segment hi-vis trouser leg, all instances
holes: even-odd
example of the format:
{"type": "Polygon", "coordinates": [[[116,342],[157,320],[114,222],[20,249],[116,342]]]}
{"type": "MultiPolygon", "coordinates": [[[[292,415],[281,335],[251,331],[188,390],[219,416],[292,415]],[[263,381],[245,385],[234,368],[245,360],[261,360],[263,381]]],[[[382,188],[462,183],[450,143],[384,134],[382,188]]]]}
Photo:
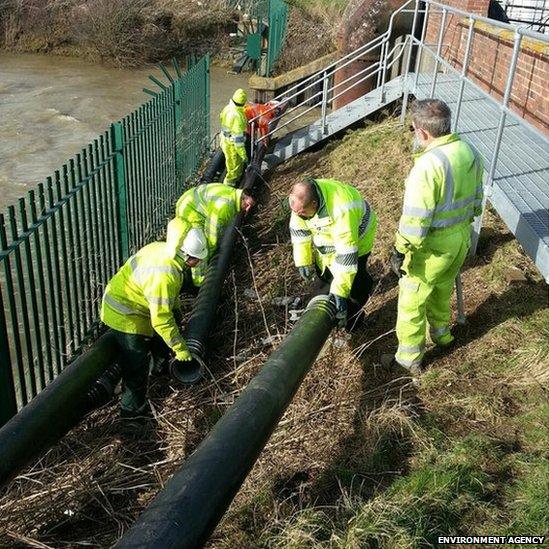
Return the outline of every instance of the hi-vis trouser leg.
{"type": "Polygon", "coordinates": [[[402,365],[406,367],[419,366],[425,351],[426,325],[429,321],[431,338],[437,345],[448,345],[453,339],[450,330],[451,311],[450,303],[454,282],[466,257],[470,244],[470,231],[468,227],[446,232],[430,238],[428,251],[416,255],[413,261],[407,266],[408,273],[400,279],[397,323],[396,328],[399,345],[395,358],[402,365]]]}
{"type": "Polygon", "coordinates": [[[221,145],[225,158],[226,168],[227,172],[223,183],[232,186],[236,186],[242,175],[244,167],[244,163],[242,158],[238,153],[236,149],[236,145],[227,139],[222,139],[221,145]]]}
{"type": "Polygon", "coordinates": [[[432,291],[432,287],[419,279],[409,276],[403,276],[399,282],[398,313],[397,318],[396,331],[399,344],[395,358],[399,364],[408,368],[420,365],[425,351],[426,327],[426,303],[429,296],[432,291]]]}

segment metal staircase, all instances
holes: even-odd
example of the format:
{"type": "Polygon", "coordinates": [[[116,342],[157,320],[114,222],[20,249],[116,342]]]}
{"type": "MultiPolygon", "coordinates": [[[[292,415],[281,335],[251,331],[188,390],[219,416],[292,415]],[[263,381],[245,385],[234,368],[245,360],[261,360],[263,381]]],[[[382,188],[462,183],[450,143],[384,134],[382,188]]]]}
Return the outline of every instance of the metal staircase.
{"type": "MultiPolygon", "coordinates": [[[[403,98],[401,121],[404,122],[409,94],[419,98],[437,97],[446,101],[453,111],[453,131],[458,132],[478,149],[485,161],[485,200],[490,202],[549,283],[549,138],[511,110],[509,102],[522,41],[525,36],[548,45],[549,36],[466,12],[432,0],[410,0],[392,14],[387,32],[274,98],[291,106],[277,119],[278,127],[264,136],[258,136],[255,130],[256,119],[252,120],[252,148],[265,139],[277,138],[272,151],[265,159],[269,167],[285,161],[331,137],[398,99],[403,98]],[[504,95],[501,99],[484,91],[475,81],[468,77],[471,47],[475,26],[479,21],[514,33],[514,49],[510,60],[504,95]],[[454,67],[443,56],[444,23],[455,17],[460,18],[469,26],[462,60],[454,67]],[[375,89],[342,108],[330,111],[335,99],[370,78],[376,81],[375,89]],[[403,13],[414,13],[410,32],[401,43],[391,47],[393,24],[396,16],[403,13]],[[350,78],[334,85],[334,73],[354,62],[379,54],[379,59],[350,78]],[[428,16],[434,14],[442,21],[437,44],[428,44],[425,40],[428,16]],[[320,115],[316,122],[285,135],[281,131],[313,111],[320,115]],[[402,66],[401,75],[387,81],[387,77],[398,66],[402,66]],[[423,18],[422,30],[416,28],[421,14],[423,18]],[[411,60],[415,58],[415,67],[411,67],[411,60]]],[[[474,252],[482,221],[481,216],[475,225],[474,252]]]]}
{"type": "Polygon", "coordinates": [[[278,126],[266,135],[258,136],[256,130],[257,118],[250,121],[253,136],[252,147],[257,146],[261,141],[277,138],[273,151],[264,158],[269,167],[284,162],[327,139],[393,102],[404,95],[404,79],[400,75],[387,82],[386,77],[397,63],[403,62],[404,54],[407,49],[409,38],[397,43],[391,48],[394,21],[397,16],[406,13],[414,13],[414,27],[419,11],[418,7],[409,10],[416,0],[410,0],[392,14],[387,31],[356,50],[336,61],[277,96],[275,100],[290,104],[278,121],[278,126]],[[375,83],[374,90],[360,97],[342,108],[332,110],[335,100],[367,81],[375,83]],[[338,83],[334,82],[336,73],[357,61],[363,61],[366,56],[379,58],[355,74],[338,83]],[[314,123],[284,135],[290,125],[294,126],[296,122],[312,112],[318,112],[319,119],[314,123]]]}

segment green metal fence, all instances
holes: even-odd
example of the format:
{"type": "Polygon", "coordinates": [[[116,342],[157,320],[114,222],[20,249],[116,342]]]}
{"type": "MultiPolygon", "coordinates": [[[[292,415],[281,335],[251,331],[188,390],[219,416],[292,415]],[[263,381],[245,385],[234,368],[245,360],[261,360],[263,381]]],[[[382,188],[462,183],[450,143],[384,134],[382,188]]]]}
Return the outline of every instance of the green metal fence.
{"type": "Polygon", "coordinates": [[[131,253],[160,235],[186,182],[196,171],[209,147],[209,58],[205,57],[183,74],[175,63],[177,77],[173,78],[163,69],[169,80],[153,98],[98,137],[52,176],[0,216],[0,426],[58,375],[87,342],[97,336],[100,325],[98,320],[101,297],[106,283],[131,253]]]}
{"type": "Polygon", "coordinates": [[[248,14],[251,21],[254,32],[248,36],[248,53],[251,53],[251,44],[253,50],[261,49],[262,33],[262,27],[266,24],[268,31],[267,36],[268,44],[263,60],[259,59],[256,55],[252,54],[252,58],[258,60],[258,74],[261,76],[270,76],[283,46],[287,26],[287,22],[289,10],[288,5],[284,0],[228,0],[229,6],[236,9],[238,8],[244,13],[248,14]]]}
{"type": "Polygon", "coordinates": [[[275,63],[279,56],[283,46],[287,26],[288,12],[288,6],[286,2],[282,0],[269,0],[268,24],[269,34],[265,72],[264,76],[270,76],[275,63]]]}

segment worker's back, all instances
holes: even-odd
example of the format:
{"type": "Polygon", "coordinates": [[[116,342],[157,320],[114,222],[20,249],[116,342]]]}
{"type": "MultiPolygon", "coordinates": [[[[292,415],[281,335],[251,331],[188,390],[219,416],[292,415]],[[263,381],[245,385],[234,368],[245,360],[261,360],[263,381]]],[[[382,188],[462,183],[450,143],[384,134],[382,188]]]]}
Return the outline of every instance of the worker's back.
{"type": "Polygon", "coordinates": [[[192,224],[202,224],[206,218],[216,212],[226,209],[234,216],[237,212],[237,207],[242,191],[220,183],[211,183],[207,184],[202,184],[188,190],[180,197],[176,205],[176,216],[192,224]]]}
{"type": "MultiPolygon", "coordinates": [[[[417,178],[424,190],[425,196],[421,198],[425,211],[425,218],[429,217],[431,231],[438,231],[459,225],[469,225],[475,216],[480,214],[482,202],[482,177],[483,169],[481,157],[473,147],[461,139],[455,134],[451,134],[436,139],[432,146],[419,156],[408,178],[417,178]]],[[[415,194],[418,190],[415,186],[409,190],[415,194]]]]}
{"type": "Polygon", "coordinates": [[[173,256],[165,242],[155,242],[144,247],[131,257],[127,261],[111,279],[106,288],[101,309],[101,320],[110,327],[125,333],[134,333],[146,335],[153,335],[153,330],[150,319],[152,309],[161,306],[173,307],[183,281],[183,274],[184,264],[182,260],[173,256]]]}

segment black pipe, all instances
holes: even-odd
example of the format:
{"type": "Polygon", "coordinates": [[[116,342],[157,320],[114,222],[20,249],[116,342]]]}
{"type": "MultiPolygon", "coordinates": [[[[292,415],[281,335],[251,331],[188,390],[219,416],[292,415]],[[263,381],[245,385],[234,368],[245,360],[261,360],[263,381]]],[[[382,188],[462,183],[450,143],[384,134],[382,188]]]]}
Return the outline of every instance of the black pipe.
{"type": "Polygon", "coordinates": [[[113,371],[102,376],[110,365],[116,360],[117,347],[112,332],[106,332],[89,351],[79,357],[50,383],[17,414],[0,429],[0,487],[15,477],[20,470],[74,427],[93,406],[105,398],[106,386],[112,385],[117,374],[113,371]],[[105,388],[97,388],[98,383],[105,388]]]}
{"type": "MultiPolygon", "coordinates": [[[[245,214],[239,212],[225,230],[217,251],[210,261],[206,273],[205,279],[194,302],[192,312],[184,332],[186,342],[193,356],[195,364],[183,366],[190,368],[195,368],[197,363],[204,367],[205,361],[206,345],[216,318],[217,306],[231,261],[238,230],[242,223],[245,214]]],[[[244,172],[242,188],[251,189],[256,185],[258,177],[261,172],[261,164],[266,152],[266,147],[262,142],[257,148],[251,161],[244,172]]]]}
{"type": "Polygon", "coordinates": [[[324,296],[318,296],[311,301],[306,310],[291,332],[208,435],[161,491],[132,527],[115,546],[119,549],[140,548],[197,548],[204,544],[229,506],[295,394],[302,380],[313,364],[334,325],[335,317],[334,305],[324,296]]]}
{"type": "Polygon", "coordinates": [[[218,148],[213,154],[201,178],[200,183],[209,183],[219,181],[222,173],[225,168],[225,159],[224,154],[221,148],[218,148]]]}

